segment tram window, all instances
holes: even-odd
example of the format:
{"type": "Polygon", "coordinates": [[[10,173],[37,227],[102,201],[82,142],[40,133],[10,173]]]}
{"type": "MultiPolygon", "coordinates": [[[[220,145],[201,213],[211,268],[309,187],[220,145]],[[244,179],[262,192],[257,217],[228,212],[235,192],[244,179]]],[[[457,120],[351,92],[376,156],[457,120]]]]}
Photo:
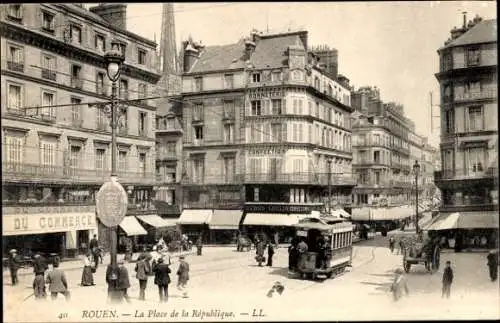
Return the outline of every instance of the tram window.
{"type": "Polygon", "coordinates": [[[337,249],[340,248],[341,240],[341,234],[338,233],[337,236],[337,249]]]}
{"type": "Polygon", "coordinates": [[[345,242],[346,236],[344,231],[342,234],[342,246],[341,244],[342,248],[345,247],[346,241],[345,242]]]}

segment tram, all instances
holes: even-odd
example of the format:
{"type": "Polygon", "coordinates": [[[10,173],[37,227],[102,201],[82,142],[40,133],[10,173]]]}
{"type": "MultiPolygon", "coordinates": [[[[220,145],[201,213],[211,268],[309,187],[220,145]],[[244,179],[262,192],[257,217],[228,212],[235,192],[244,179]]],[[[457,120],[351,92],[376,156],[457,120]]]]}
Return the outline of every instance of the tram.
{"type": "Polygon", "coordinates": [[[353,246],[352,245],[353,227],[352,223],[340,219],[334,221],[326,219],[316,218],[303,218],[295,225],[296,233],[289,251],[289,277],[298,276],[302,279],[310,278],[314,280],[321,276],[331,278],[345,271],[345,267],[351,267],[353,246]]]}

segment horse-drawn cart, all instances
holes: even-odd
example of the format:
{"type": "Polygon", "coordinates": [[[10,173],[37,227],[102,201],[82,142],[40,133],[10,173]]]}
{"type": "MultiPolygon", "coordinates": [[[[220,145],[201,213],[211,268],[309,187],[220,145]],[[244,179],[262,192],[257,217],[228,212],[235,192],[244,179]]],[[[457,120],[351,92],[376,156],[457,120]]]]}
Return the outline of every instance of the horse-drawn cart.
{"type": "Polygon", "coordinates": [[[428,238],[423,241],[416,235],[404,239],[403,262],[403,266],[406,273],[409,273],[412,265],[423,264],[428,271],[432,273],[436,272],[440,266],[440,251],[441,253],[439,242],[435,239],[433,240],[428,238]]]}

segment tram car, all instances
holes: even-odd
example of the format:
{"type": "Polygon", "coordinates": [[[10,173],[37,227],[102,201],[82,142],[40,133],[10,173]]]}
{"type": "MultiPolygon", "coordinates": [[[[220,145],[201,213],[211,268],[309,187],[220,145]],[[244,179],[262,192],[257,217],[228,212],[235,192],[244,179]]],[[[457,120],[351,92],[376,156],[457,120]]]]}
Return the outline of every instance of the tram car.
{"type": "Polygon", "coordinates": [[[351,266],[352,258],[352,247],[353,227],[352,223],[341,220],[336,220],[332,221],[328,219],[314,218],[304,218],[295,225],[296,233],[289,250],[289,277],[298,276],[302,279],[310,278],[314,280],[322,276],[327,278],[331,278],[345,271],[345,268],[351,266]],[[304,242],[308,246],[305,248],[304,242]]]}

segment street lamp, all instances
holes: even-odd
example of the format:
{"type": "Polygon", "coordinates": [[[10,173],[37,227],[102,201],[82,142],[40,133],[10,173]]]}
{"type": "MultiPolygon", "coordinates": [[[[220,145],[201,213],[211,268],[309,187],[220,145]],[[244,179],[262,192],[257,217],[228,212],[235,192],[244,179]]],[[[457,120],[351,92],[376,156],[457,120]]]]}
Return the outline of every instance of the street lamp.
{"type": "Polygon", "coordinates": [[[413,166],[413,170],[415,175],[415,179],[416,193],[415,191],[416,199],[416,204],[415,208],[416,212],[415,218],[416,222],[415,226],[417,235],[419,232],[419,225],[418,220],[419,222],[418,213],[418,178],[420,170],[420,166],[417,159],[416,161],[415,159],[415,163],[413,166]]]}
{"type": "MultiPolygon", "coordinates": [[[[117,165],[116,158],[117,145],[116,134],[118,126],[118,120],[119,116],[117,112],[117,90],[116,83],[120,77],[122,64],[125,59],[123,54],[120,49],[120,44],[115,41],[111,41],[111,50],[106,53],[104,57],[107,67],[106,69],[108,78],[112,82],[111,103],[111,110],[108,116],[110,118],[111,136],[111,177],[115,182],[117,178],[116,163],[117,165]]],[[[113,281],[108,288],[108,295],[112,301],[118,300],[116,284],[117,280],[117,246],[118,234],[117,225],[110,227],[110,266],[112,270],[111,279],[113,281]]]]}

